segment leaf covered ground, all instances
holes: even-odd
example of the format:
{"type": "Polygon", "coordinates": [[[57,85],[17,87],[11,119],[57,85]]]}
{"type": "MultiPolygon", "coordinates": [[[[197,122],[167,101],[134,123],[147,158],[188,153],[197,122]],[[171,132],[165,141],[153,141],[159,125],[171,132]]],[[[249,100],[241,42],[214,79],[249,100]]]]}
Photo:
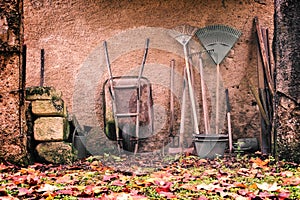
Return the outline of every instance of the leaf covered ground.
{"type": "Polygon", "coordinates": [[[262,157],[257,155],[229,156],[212,160],[202,159],[195,156],[188,156],[164,157],[158,161],[148,156],[134,157],[105,155],[103,156],[92,157],[67,165],[35,164],[25,168],[2,162],[0,166],[0,199],[87,199],[197,199],[201,200],[212,199],[300,199],[300,165],[282,161],[276,161],[269,157],[262,157]]]}

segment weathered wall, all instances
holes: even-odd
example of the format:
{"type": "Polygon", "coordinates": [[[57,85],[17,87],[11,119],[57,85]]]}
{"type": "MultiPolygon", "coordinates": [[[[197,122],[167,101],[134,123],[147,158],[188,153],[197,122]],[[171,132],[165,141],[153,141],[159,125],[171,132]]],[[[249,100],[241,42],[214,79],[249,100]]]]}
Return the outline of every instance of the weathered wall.
{"type": "MultiPolygon", "coordinates": [[[[189,24],[198,28],[213,24],[223,24],[234,27],[242,32],[241,37],[231,53],[221,64],[221,71],[224,87],[229,88],[230,97],[232,104],[232,122],[234,138],[258,136],[259,126],[259,117],[255,101],[247,85],[246,76],[256,82],[256,50],[255,33],[253,29],[253,17],[258,16],[262,24],[269,28],[272,36],[273,22],[273,1],[269,0],[264,4],[257,3],[257,1],[239,1],[235,0],[225,1],[223,5],[221,0],[205,1],[196,0],[192,1],[145,1],[135,0],[131,1],[123,0],[107,1],[93,0],[85,1],[73,0],[69,1],[59,0],[24,0],[25,41],[28,51],[27,86],[39,85],[40,49],[44,48],[46,53],[45,76],[45,84],[53,86],[63,92],[63,97],[71,113],[74,111],[74,105],[78,99],[72,99],[79,78],[83,72],[87,60],[91,60],[88,56],[95,55],[94,50],[100,50],[96,53],[102,54],[101,47],[104,40],[115,38],[121,33],[143,27],[170,28],[183,24],[189,24]]],[[[129,57],[127,53],[114,61],[114,75],[126,74],[127,66],[140,64],[142,52],[129,57]],[[117,67],[122,62],[122,70],[117,67]]],[[[169,60],[175,55],[165,56],[166,52],[155,53],[152,49],[154,55],[149,57],[151,61],[168,67],[169,60]]],[[[106,67],[101,74],[91,67],[89,70],[99,75],[99,83],[85,83],[80,86],[95,84],[97,89],[107,77],[106,67]]],[[[123,38],[119,42],[120,48],[126,48],[122,44],[131,39],[125,33],[123,38]]],[[[137,35],[135,39],[140,43],[138,47],[143,47],[144,35],[137,35]]],[[[154,93],[155,98],[165,93],[159,89],[155,88],[154,93]]],[[[81,79],[89,79],[88,75],[80,77],[81,79]]],[[[90,100],[94,102],[96,97],[91,96],[90,100]]],[[[160,71],[151,71],[158,75],[160,71]]],[[[182,66],[178,70],[181,74],[182,66]]],[[[132,40],[128,44],[136,42],[132,40]]],[[[99,65],[101,61],[96,61],[99,65]]]]}
{"type": "Polygon", "coordinates": [[[300,39],[299,33],[300,29],[300,25],[299,23],[300,19],[299,15],[300,9],[300,5],[294,1],[290,0],[286,0],[282,1],[275,1],[276,8],[275,13],[276,22],[275,27],[276,35],[275,33],[276,67],[276,86],[277,90],[276,95],[276,113],[275,117],[276,121],[277,141],[278,145],[277,147],[278,155],[282,158],[295,161],[300,162],[300,125],[300,78],[300,63],[299,59],[300,55],[300,47],[299,43],[300,39]]]}
{"type": "MultiPolygon", "coordinates": [[[[79,121],[85,125],[94,126],[102,123],[101,108],[101,88],[104,81],[108,77],[104,59],[102,44],[107,39],[112,59],[113,72],[115,76],[127,74],[137,74],[137,67],[141,62],[144,39],[150,34],[150,50],[145,70],[145,74],[153,84],[153,92],[156,116],[156,120],[162,122],[157,128],[166,131],[168,127],[167,110],[169,98],[168,92],[169,84],[169,61],[174,57],[177,61],[176,71],[181,75],[184,63],[182,55],[182,46],[178,45],[174,39],[165,37],[160,29],[170,29],[183,24],[188,24],[200,28],[214,24],[224,24],[235,28],[241,31],[242,35],[228,56],[221,64],[220,69],[224,88],[229,88],[230,99],[232,104],[232,124],[234,140],[241,137],[258,137],[259,131],[259,113],[253,97],[249,89],[247,78],[256,84],[257,78],[257,52],[255,32],[253,28],[253,17],[258,16],[262,25],[270,29],[270,40],[272,40],[273,26],[273,1],[269,0],[262,4],[255,1],[232,0],[228,1],[215,0],[207,2],[198,0],[190,1],[143,1],[137,0],[129,1],[125,0],[119,1],[90,0],[86,1],[73,0],[69,1],[61,0],[24,0],[25,43],[28,47],[27,72],[27,86],[39,85],[40,79],[40,50],[45,48],[45,85],[54,87],[62,92],[70,113],[76,114],[79,121]],[[167,52],[168,48],[173,48],[176,52],[167,52]]],[[[179,95],[181,82],[177,80],[179,95]]],[[[211,62],[207,62],[210,67],[216,67],[211,62]]],[[[177,119],[181,116],[177,109],[177,119]]],[[[199,85],[195,87],[199,94],[199,85]]]]}
{"type": "Polygon", "coordinates": [[[29,160],[27,153],[27,143],[25,131],[23,129],[24,125],[23,120],[24,122],[24,101],[20,100],[22,92],[22,84],[21,51],[23,42],[22,15],[22,2],[17,0],[13,1],[1,1],[0,4],[0,158],[13,162],[17,162],[20,164],[27,164],[29,160]]]}
{"type": "MultiPolygon", "coordinates": [[[[258,136],[259,126],[259,117],[255,101],[248,88],[246,76],[256,82],[256,44],[252,21],[256,15],[262,24],[273,32],[273,1],[238,1],[233,0],[227,1],[216,0],[208,2],[195,0],[186,2],[170,1],[116,1],[93,0],[83,1],[73,0],[69,1],[57,0],[24,0],[25,42],[28,46],[27,86],[39,85],[40,49],[44,48],[46,52],[45,84],[53,86],[62,91],[70,112],[81,112],[79,105],[82,104],[83,112],[96,112],[98,120],[92,119],[86,121],[88,126],[91,120],[98,124],[101,120],[101,105],[95,106],[100,101],[102,82],[108,77],[105,70],[97,73],[93,67],[101,62],[96,55],[103,53],[102,41],[111,39],[111,48],[117,49],[119,47],[131,49],[127,45],[144,42],[145,35],[140,35],[146,27],[162,28],[172,28],[181,24],[188,24],[198,27],[202,27],[212,24],[225,24],[240,30],[243,34],[228,57],[221,63],[221,71],[224,87],[228,87],[232,104],[233,131],[234,138],[258,136]],[[84,96],[88,96],[84,89],[91,85],[98,91],[90,98],[94,107],[84,106],[89,103],[76,91],[79,87],[84,96]],[[90,73],[95,73],[99,77],[99,81],[89,80],[90,73]],[[88,65],[92,66],[89,70],[88,65]]],[[[1,61],[0,76],[0,114],[1,124],[0,157],[25,164],[28,160],[26,153],[26,136],[23,129],[23,103],[19,92],[22,85],[22,75],[25,75],[21,68],[22,28],[21,18],[22,10],[22,1],[0,2],[0,57],[1,61]]],[[[276,41],[276,91],[275,115],[277,132],[278,152],[282,158],[299,158],[299,134],[299,59],[299,44],[295,41],[299,41],[299,15],[299,4],[288,1],[275,1],[276,11],[275,19],[276,41]],[[283,157],[292,153],[292,157],[283,157]]],[[[161,80],[166,77],[160,73],[159,68],[167,67],[170,59],[175,58],[178,62],[176,70],[181,74],[183,65],[182,56],[162,50],[151,50],[149,59],[155,66],[149,71],[161,80]]],[[[128,74],[132,66],[140,62],[139,55],[143,52],[134,50],[129,52],[123,51],[124,55],[120,56],[120,51],[113,61],[115,67],[114,75],[128,74]]],[[[156,104],[166,107],[168,101],[161,98],[169,90],[160,86],[169,84],[158,81],[155,87],[154,96],[156,104]]],[[[158,43],[165,43],[162,38],[158,43]]],[[[142,49],[143,43],[138,46],[142,49]]]]}

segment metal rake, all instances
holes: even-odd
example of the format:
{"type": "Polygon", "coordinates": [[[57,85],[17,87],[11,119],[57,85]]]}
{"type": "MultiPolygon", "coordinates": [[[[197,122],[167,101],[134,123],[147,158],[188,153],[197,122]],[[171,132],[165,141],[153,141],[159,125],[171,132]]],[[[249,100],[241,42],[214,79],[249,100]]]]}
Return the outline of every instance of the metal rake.
{"type": "Polygon", "coordinates": [[[216,64],[220,64],[225,57],[241,35],[241,32],[231,27],[224,25],[212,25],[199,29],[196,33],[196,35],[201,42],[207,51],[208,50],[212,50],[213,48],[214,53],[210,54],[212,58],[216,64]]]}
{"type": "Polygon", "coordinates": [[[220,80],[219,73],[220,73],[219,69],[219,65],[223,60],[241,35],[241,32],[231,27],[224,25],[212,25],[199,29],[196,33],[196,35],[203,45],[204,47],[207,51],[211,50],[215,53],[210,54],[210,55],[213,60],[217,65],[217,72],[216,95],[216,123],[215,121],[216,134],[218,134],[219,130],[219,95],[219,84],[220,80]]]}

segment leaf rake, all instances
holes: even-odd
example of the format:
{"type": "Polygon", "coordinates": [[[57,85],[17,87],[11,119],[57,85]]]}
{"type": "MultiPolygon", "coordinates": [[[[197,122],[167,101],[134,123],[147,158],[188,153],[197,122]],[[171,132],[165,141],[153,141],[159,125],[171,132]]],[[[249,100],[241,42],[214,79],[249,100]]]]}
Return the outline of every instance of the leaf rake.
{"type": "Polygon", "coordinates": [[[201,42],[206,50],[212,50],[213,48],[214,53],[210,54],[213,60],[216,64],[220,64],[225,57],[241,35],[241,32],[231,27],[223,25],[212,25],[199,29],[196,33],[196,34],[198,38],[201,42]]]}
{"type": "Polygon", "coordinates": [[[198,38],[201,42],[206,50],[208,51],[213,50],[214,53],[210,54],[210,55],[213,60],[217,65],[217,69],[216,102],[216,120],[215,124],[216,128],[216,134],[218,134],[219,130],[219,84],[220,80],[219,73],[220,73],[219,69],[219,65],[227,55],[230,50],[236,42],[241,35],[241,32],[231,27],[224,25],[212,25],[199,29],[196,33],[196,34],[198,38]]]}
{"type": "MultiPolygon", "coordinates": [[[[192,109],[193,118],[194,126],[194,130],[196,134],[200,134],[198,124],[197,114],[195,100],[194,94],[191,77],[191,72],[189,63],[188,52],[188,44],[191,39],[195,34],[198,29],[198,28],[192,26],[185,24],[187,25],[184,25],[178,26],[173,29],[169,31],[169,35],[175,39],[183,46],[185,61],[185,66],[187,77],[187,82],[192,109]]],[[[184,141],[180,141],[181,143],[184,141]]],[[[183,125],[182,123],[181,126],[183,125]]]]}

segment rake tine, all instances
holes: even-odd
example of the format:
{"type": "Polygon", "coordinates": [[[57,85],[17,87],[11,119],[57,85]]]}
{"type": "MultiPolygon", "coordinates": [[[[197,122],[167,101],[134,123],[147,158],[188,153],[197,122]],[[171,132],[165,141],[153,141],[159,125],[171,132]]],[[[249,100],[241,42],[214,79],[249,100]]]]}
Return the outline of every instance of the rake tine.
{"type": "Polygon", "coordinates": [[[241,35],[241,32],[231,27],[223,25],[211,25],[198,30],[196,34],[198,38],[201,42],[206,50],[209,50],[214,49],[214,54],[210,54],[211,57],[216,64],[217,65],[217,69],[216,102],[216,134],[218,134],[219,130],[219,86],[220,72],[219,65],[223,60],[241,35]]]}

